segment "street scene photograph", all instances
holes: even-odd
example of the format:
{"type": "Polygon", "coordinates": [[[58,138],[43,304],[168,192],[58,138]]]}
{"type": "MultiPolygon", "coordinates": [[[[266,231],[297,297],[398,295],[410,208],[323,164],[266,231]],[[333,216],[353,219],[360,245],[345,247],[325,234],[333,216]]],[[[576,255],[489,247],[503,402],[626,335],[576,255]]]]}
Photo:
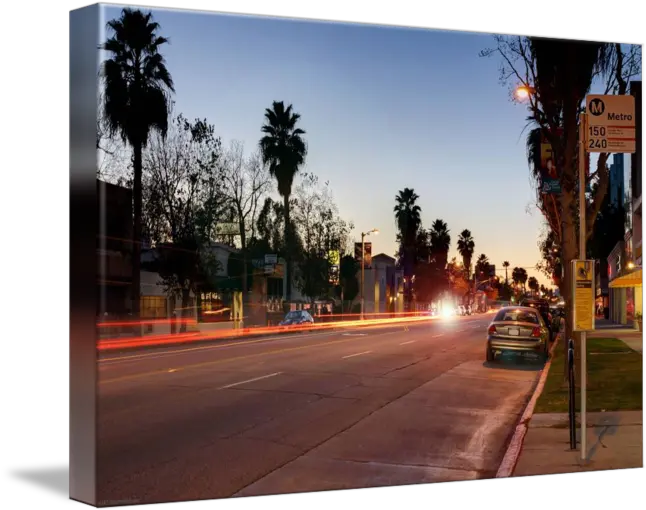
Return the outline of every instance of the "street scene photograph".
{"type": "Polygon", "coordinates": [[[99,199],[96,250],[96,504],[102,507],[642,468],[642,49],[641,45],[371,25],[101,4],[101,38],[97,46],[96,195],[99,199]]]}

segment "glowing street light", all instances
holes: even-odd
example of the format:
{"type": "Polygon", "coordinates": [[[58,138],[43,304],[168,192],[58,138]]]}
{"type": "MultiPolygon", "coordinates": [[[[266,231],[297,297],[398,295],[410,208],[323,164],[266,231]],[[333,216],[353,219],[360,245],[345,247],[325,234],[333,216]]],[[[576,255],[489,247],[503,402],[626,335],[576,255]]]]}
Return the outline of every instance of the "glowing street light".
{"type": "Polygon", "coordinates": [[[635,265],[633,261],[630,261],[629,263],[628,261],[627,268],[632,270],[633,269],[635,268],[635,265]]]}
{"type": "Polygon", "coordinates": [[[515,94],[517,99],[522,101],[527,99],[533,94],[536,92],[534,88],[526,85],[521,85],[515,90],[515,94]]]}

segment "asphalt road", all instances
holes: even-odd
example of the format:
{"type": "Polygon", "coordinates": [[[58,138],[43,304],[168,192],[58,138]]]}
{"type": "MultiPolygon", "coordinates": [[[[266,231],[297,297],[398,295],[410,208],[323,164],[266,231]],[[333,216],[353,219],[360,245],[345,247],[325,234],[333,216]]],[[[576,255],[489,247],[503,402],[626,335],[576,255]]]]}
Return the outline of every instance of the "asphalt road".
{"type": "Polygon", "coordinates": [[[537,361],[512,358],[491,365],[485,364],[485,335],[490,316],[479,316],[429,321],[422,324],[315,333],[188,347],[180,347],[102,355],[99,365],[98,448],[97,480],[99,505],[106,505],[186,500],[421,483],[494,477],[506,446],[542,367],[537,361]]]}

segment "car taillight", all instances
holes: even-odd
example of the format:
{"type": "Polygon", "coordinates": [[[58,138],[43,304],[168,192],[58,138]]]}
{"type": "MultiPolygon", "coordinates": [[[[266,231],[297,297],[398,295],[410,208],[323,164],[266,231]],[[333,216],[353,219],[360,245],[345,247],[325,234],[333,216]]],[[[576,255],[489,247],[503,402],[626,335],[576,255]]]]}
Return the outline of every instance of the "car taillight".
{"type": "Polygon", "coordinates": [[[534,327],[532,331],[531,337],[540,337],[541,332],[539,327],[534,327]]]}
{"type": "Polygon", "coordinates": [[[496,334],[497,331],[495,325],[491,325],[488,329],[488,334],[491,335],[496,334]]]}

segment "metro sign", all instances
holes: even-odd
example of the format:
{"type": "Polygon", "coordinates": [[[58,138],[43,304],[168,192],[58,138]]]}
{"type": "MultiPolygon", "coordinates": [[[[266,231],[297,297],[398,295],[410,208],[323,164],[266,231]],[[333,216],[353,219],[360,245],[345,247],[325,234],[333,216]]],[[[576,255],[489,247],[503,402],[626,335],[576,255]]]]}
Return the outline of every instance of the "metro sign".
{"type": "Polygon", "coordinates": [[[587,152],[628,153],[636,152],[635,103],[635,98],[631,95],[587,95],[586,100],[587,119],[586,140],[585,147],[587,152]]]}

